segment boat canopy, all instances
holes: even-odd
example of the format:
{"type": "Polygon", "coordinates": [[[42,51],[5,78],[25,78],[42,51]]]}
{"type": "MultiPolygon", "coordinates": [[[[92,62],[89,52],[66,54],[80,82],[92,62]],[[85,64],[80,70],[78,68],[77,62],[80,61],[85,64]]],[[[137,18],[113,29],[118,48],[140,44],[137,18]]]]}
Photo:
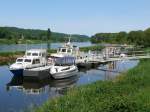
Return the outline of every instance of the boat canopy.
{"type": "Polygon", "coordinates": [[[56,58],[55,61],[55,65],[73,65],[75,62],[75,57],[65,56],[67,57],[56,58]]]}

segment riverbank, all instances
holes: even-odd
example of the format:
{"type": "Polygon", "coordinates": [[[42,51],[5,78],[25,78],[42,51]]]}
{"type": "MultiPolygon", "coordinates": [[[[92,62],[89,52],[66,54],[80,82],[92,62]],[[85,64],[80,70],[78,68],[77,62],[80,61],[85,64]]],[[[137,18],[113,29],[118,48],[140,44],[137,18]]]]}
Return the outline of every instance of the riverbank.
{"type": "Polygon", "coordinates": [[[95,112],[145,112],[149,112],[150,108],[150,86],[149,88],[150,82],[150,74],[149,76],[150,70],[150,60],[141,60],[141,61],[138,66],[121,75],[114,80],[112,81],[99,81],[95,83],[84,86],[79,87],[69,90],[65,96],[56,98],[50,101],[48,101],[41,107],[35,110],[37,112],[43,112],[47,111],[58,112],[77,112],[75,111],[82,112],[88,112],[86,111],[95,112]]]}
{"type": "Polygon", "coordinates": [[[42,40],[28,40],[30,39],[26,40],[22,40],[8,39],[0,39],[0,44],[8,44],[6,45],[13,44],[35,44],[46,43],[48,41],[42,41],[44,40],[40,41],[42,40]]]}

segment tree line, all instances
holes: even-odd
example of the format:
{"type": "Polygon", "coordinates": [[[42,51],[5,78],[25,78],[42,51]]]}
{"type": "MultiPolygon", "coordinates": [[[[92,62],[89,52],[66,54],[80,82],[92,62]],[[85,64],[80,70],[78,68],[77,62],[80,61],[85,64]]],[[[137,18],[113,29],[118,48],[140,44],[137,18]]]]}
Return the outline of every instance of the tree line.
{"type": "MultiPolygon", "coordinates": [[[[61,42],[68,41],[68,36],[70,35],[63,33],[51,32],[51,36],[49,37],[48,37],[48,33],[47,35],[49,29],[47,30],[30,29],[25,29],[13,27],[0,27],[0,39],[10,39],[14,40],[23,39],[38,40],[47,41],[48,38],[50,38],[48,39],[52,42],[61,42]]],[[[89,40],[88,36],[84,35],[72,35],[71,41],[79,42],[80,40],[80,42],[84,41],[88,41],[89,40]]]]}
{"type": "Polygon", "coordinates": [[[127,33],[127,32],[111,33],[98,33],[93,36],[92,35],[91,41],[94,43],[110,43],[125,44],[132,44],[137,46],[150,47],[150,28],[147,29],[143,31],[142,30],[136,31],[131,31],[127,33]]]}

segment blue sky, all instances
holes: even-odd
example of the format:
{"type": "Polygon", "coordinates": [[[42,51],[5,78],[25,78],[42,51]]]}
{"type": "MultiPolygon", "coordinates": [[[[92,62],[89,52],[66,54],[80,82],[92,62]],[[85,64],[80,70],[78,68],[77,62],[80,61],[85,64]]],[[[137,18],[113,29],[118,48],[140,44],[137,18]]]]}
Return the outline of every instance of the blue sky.
{"type": "Polygon", "coordinates": [[[59,32],[78,34],[94,35],[95,33],[100,32],[117,32],[122,31],[139,30],[143,30],[149,27],[150,27],[150,0],[0,0],[0,26],[12,26],[24,28],[40,29],[44,29],[51,28],[52,31],[59,32]]]}

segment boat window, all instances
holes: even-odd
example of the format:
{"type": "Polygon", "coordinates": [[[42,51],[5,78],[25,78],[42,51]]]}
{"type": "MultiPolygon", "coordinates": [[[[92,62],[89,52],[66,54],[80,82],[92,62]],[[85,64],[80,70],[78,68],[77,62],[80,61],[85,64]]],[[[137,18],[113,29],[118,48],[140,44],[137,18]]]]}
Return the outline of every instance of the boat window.
{"type": "Polygon", "coordinates": [[[37,61],[33,60],[32,64],[36,64],[36,62],[37,61]]]}
{"type": "Polygon", "coordinates": [[[39,59],[36,59],[36,62],[37,64],[41,62],[40,61],[39,59]]]}
{"type": "Polygon", "coordinates": [[[71,49],[68,49],[68,52],[71,52],[71,49]]]}
{"type": "Polygon", "coordinates": [[[38,53],[32,53],[32,56],[38,56],[38,53]]]}
{"type": "Polygon", "coordinates": [[[31,56],[31,53],[27,53],[27,56],[31,56]]]}
{"type": "Polygon", "coordinates": [[[45,57],[47,55],[44,53],[42,53],[42,57],[45,57]]]}
{"type": "Polygon", "coordinates": [[[61,49],[61,48],[59,48],[58,50],[60,53],[61,49]]]}
{"type": "Polygon", "coordinates": [[[40,60],[38,59],[34,59],[32,64],[39,64],[40,62],[40,60]]]}
{"type": "Polygon", "coordinates": [[[24,63],[25,62],[31,62],[31,59],[25,59],[24,63]]]}
{"type": "Polygon", "coordinates": [[[17,59],[17,62],[23,62],[23,59],[17,59]]]}
{"type": "Polygon", "coordinates": [[[62,49],[62,52],[66,52],[66,49],[62,49]]]}

